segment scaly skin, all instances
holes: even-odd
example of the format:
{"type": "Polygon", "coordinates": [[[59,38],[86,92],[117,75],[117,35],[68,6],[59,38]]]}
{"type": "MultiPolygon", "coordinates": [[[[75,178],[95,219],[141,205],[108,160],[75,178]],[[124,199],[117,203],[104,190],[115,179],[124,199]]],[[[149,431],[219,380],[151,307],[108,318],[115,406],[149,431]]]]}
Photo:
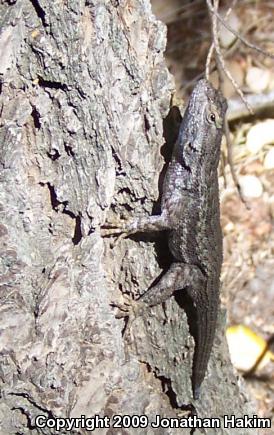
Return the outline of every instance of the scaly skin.
{"type": "Polygon", "coordinates": [[[160,215],[140,218],[103,231],[103,235],[123,233],[127,235],[138,232],[168,230],[169,248],[174,258],[171,267],[158,283],[141,296],[137,302],[122,307],[120,316],[129,316],[133,318],[144,313],[144,307],[151,307],[163,302],[172,295],[175,291],[182,290],[187,287],[197,310],[197,332],[193,362],[192,383],[194,399],[198,399],[200,392],[200,387],[205,375],[213,344],[219,307],[219,300],[220,276],[222,260],[222,236],[220,224],[219,195],[217,171],[220,155],[220,149],[224,119],[227,106],[225,100],[219,92],[214,89],[207,80],[199,80],[192,93],[182,121],[179,134],[164,181],[160,215]]]}

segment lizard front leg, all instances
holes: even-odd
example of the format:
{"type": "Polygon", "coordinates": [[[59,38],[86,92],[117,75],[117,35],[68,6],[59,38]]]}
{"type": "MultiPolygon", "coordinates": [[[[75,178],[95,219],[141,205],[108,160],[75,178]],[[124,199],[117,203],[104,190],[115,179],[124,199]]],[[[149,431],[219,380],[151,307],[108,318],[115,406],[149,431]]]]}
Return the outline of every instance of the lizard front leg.
{"type": "Polygon", "coordinates": [[[145,216],[130,220],[126,221],[122,221],[112,222],[104,224],[101,230],[101,235],[104,237],[113,235],[124,234],[124,237],[139,232],[144,232],[159,231],[166,230],[171,228],[171,224],[169,219],[166,213],[162,213],[161,215],[151,216],[145,216]]]}

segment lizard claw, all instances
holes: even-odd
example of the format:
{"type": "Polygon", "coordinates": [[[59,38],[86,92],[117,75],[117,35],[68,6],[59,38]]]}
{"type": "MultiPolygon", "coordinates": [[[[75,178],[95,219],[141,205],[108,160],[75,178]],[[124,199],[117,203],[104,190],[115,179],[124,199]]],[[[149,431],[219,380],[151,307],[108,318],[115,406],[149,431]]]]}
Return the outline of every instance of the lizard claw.
{"type": "Polygon", "coordinates": [[[103,237],[114,236],[118,235],[117,242],[131,234],[134,234],[137,230],[136,221],[132,221],[128,220],[120,221],[116,220],[118,221],[106,222],[101,228],[101,236],[103,237]]]}
{"type": "Polygon", "coordinates": [[[111,236],[109,235],[114,235],[126,232],[126,229],[127,225],[126,221],[119,220],[117,219],[118,220],[107,221],[102,225],[101,229],[101,233],[102,237],[111,236]]]}
{"type": "Polygon", "coordinates": [[[115,240],[111,243],[112,247],[113,247],[119,243],[120,241],[128,236],[128,233],[126,229],[126,224],[122,222],[118,222],[117,224],[113,223],[106,223],[102,226],[100,231],[102,237],[117,236],[115,240]]]}
{"type": "Polygon", "coordinates": [[[107,237],[112,235],[116,235],[124,232],[123,228],[118,227],[106,228],[102,227],[100,232],[102,237],[107,237]]]}
{"type": "Polygon", "coordinates": [[[116,318],[120,319],[121,318],[128,318],[128,320],[125,328],[124,333],[129,329],[136,318],[142,316],[147,307],[143,302],[134,300],[129,296],[124,294],[123,299],[123,303],[121,303],[113,302],[112,305],[118,308],[118,313],[116,314],[116,318]]]}
{"type": "Polygon", "coordinates": [[[112,302],[112,305],[118,308],[119,311],[118,312],[115,317],[118,318],[130,317],[129,316],[129,315],[131,303],[133,301],[127,294],[123,295],[123,301],[122,303],[118,302],[112,302]]]}

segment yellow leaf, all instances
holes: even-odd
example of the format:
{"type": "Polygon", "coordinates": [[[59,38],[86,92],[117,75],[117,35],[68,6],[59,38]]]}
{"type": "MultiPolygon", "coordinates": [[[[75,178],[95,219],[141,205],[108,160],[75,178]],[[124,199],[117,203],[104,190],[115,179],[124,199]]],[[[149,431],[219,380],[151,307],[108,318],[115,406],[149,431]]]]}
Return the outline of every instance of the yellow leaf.
{"type": "Polygon", "coordinates": [[[260,368],[267,364],[270,360],[274,360],[274,354],[267,350],[267,342],[248,327],[243,325],[235,325],[227,328],[226,334],[231,360],[236,369],[244,372],[248,372],[255,364],[262,355],[264,351],[265,353],[263,357],[258,366],[260,368]]]}

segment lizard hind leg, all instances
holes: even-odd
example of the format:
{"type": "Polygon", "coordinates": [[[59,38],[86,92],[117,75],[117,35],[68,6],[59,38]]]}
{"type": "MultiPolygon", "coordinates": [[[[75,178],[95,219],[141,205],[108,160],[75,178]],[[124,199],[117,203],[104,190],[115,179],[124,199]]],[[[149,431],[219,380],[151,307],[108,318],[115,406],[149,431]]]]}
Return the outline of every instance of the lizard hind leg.
{"type": "MultiPolygon", "coordinates": [[[[128,322],[124,331],[131,340],[132,343],[131,331],[130,330],[133,322],[136,318],[144,315],[148,311],[150,307],[153,307],[164,302],[173,295],[176,291],[183,290],[187,287],[199,288],[204,279],[202,273],[198,267],[194,265],[187,264],[180,262],[173,262],[169,269],[161,278],[158,282],[150,288],[137,300],[130,299],[127,295],[123,305],[115,304],[119,309],[119,311],[116,316],[118,318],[128,318],[128,322]]],[[[197,383],[195,380],[195,386],[194,395],[199,396],[199,379],[197,383]]]]}
{"type": "Polygon", "coordinates": [[[173,263],[167,272],[163,275],[159,281],[145,292],[139,299],[135,300],[124,293],[123,299],[124,299],[122,304],[113,302],[112,305],[118,307],[118,313],[116,314],[116,318],[126,318],[128,319],[124,333],[132,326],[132,324],[137,317],[142,317],[150,308],[165,302],[168,298],[172,296],[174,292],[184,289],[189,283],[193,281],[193,266],[182,263],[173,263]]]}

